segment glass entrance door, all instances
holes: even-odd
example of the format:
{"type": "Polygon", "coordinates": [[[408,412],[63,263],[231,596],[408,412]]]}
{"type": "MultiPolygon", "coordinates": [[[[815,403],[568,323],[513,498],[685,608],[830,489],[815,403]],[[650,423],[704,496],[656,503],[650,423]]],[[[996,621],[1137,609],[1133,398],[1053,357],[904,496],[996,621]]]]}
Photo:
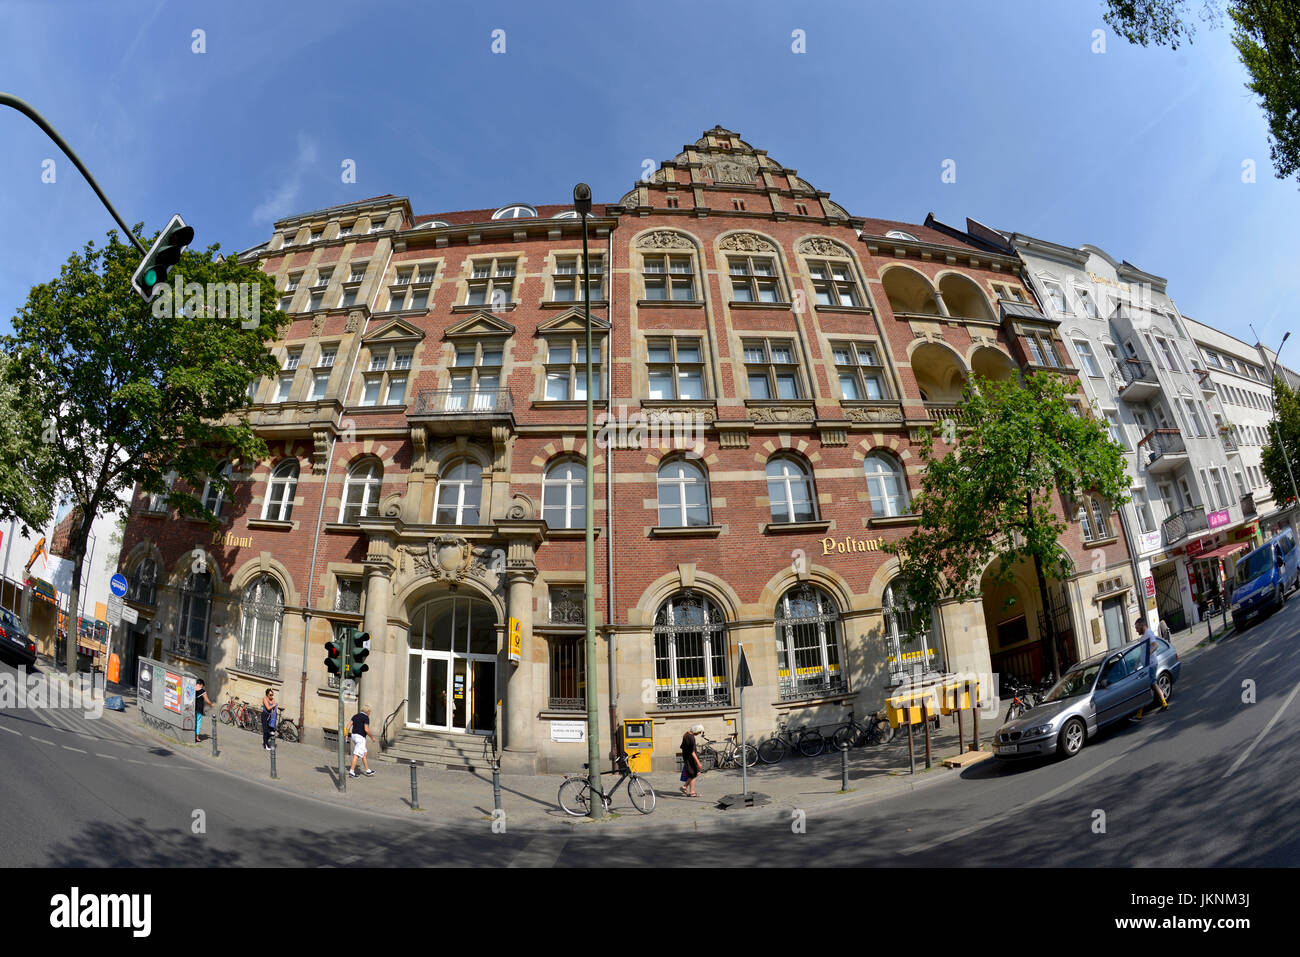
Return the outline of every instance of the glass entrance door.
{"type": "Polygon", "coordinates": [[[421,729],[489,734],[494,727],[498,644],[496,614],[490,603],[481,599],[449,595],[433,601],[419,609],[413,619],[409,642],[407,725],[421,729]]]}
{"type": "Polygon", "coordinates": [[[1123,614],[1123,600],[1119,598],[1105,600],[1102,605],[1103,616],[1108,648],[1115,648],[1119,647],[1126,643],[1126,632],[1123,614]]]}

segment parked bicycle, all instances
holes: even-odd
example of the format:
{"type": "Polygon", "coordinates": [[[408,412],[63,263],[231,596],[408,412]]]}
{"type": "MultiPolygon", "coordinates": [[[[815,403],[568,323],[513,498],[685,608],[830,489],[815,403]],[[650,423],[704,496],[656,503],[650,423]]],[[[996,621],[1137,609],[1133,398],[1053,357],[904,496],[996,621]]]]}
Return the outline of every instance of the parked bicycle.
{"type": "MultiPolygon", "coordinates": [[[[620,774],[619,778],[608,791],[601,789],[599,779],[595,789],[606,812],[610,809],[612,798],[617,789],[626,782],[628,795],[636,809],[643,814],[652,813],[656,803],[656,795],[651,785],[636,772],[631,770],[626,755],[619,755],[617,769],[600,774],[620,774]]],[[[587,816],[590,812],[593,789],[587,775],[566,775],[558,791],[558,800],[561,807],[567,814],[577,817],[587,816]]],[[[584,763],[584,771],[590,766],[584,763]]]]}
{"type": "Polygon", "coordinates": [[[720,749],[705,735],[700,736],[705,742],[698,752],[702,770],[737,768],[741,766],[742,754],[745,768],[753,768],[759,763],[758,749],[748,744],[740,745],[737,732],[731,732],[725,738],[720,749]]]}
{"type": "Polygon", "coordinates": [[[1033,686],[1017,678],[1013,675],[1007,675],[1002,685],[1012,692],[1013,699],[1008,709],[1006,721],[1010,721],[1022,715],[1036,706],[1055,683],[1054,675],[1049,671],[1039,685],[1033,686]]]}
{"type": "Polygon", "coordinates": [[[810,730],[805,727],[791,729],[783,726],[779,728],[766,740],[758,746],[758,756],[765,764],[775,764],[780,762],[790,749],[796,749],[805,756],[812,757],[819,755],[825,750],[826,741],[823,735],[815,728],[810,730]]]}
{"type": "Polygon", "coordinates": [[[219,712],[219,718],[223,724],[237,726],[244,729],[260,731],[260,722],[257,711],[236,697],[230,696],[222,706],[219,712]]]}
{"type": "Polygon", "coordinates": [[[844,725],[839,726],[832,734],[831,739],[834,750],[840,750],[846,747],[852,748],[870,744],[879,744],[889,742],[895,733],[883,712],[875,712],[865,723],[855,720],[854,714],[851,710],[844,725]]]}
{"type": "Polygon", "coordinates": [[[278,707],[278,711],[275,728],[275,734],[280,738],[291,743],[297,742],[299,737],[298,725],[291,719],[285,716],[283,707],[278,707]]]}

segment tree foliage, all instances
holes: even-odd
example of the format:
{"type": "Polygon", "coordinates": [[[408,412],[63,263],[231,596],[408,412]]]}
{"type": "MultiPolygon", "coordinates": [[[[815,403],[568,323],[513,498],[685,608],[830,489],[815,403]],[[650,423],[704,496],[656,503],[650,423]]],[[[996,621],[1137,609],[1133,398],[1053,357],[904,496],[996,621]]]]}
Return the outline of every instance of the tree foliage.
{"type": "Polygon", "coordinates": [[[1287,466],[1288,456],[1292,472],[1300,462],[1300,394],[1291,388],[1278,376],[1273,381],[1275,418],[1268,424],[1268,443],[1261,450],[1261,469],[1270,486],[1272,497],[1276,503],[1284,503],[1295,497],[1290,475],[1287,466]]]}
{"type": "Polygon", "coordinates": [[[132,291],[129,279],[141,260],[139,251],[110,231],[103,246],[90,243],[69,258],[55,279],[34,287],[13,321],[14,333],[1,341],[11,361],[5,378],[41,426],[41,437],[49,446],[53,484],[85,517],[69,542],[74,571],[71,603],[77,605],[82,560],[90,527],[97,515],[123,512],[122,496],[138,484],[146,492],[166,492],[169,505],[185,515],[217,522],[195,493],[209,477],[230,497],[230,484],[215,472],[224,458],[251,465],[268,453],[265,444],[233,412],[248,404],[247,389],[252,382],[277,370],[266,341],[275,338],[287,317],[275,309],[274,283],[259,268],[220,257],[218,246],[184,252],[172,276],[191,290],[244,288],[268,305],[243,322],[237,308],[219,306],[202,294],[171,303],[170,290],[148,304],[132,291]],[[167,472],[174,471],[179,482],[167,486],[167,472]]]}
{"type": "Polygon", "coordinates": [[[1181,42],[1191,42],[1196,28],[1190,17],[1195,10],[1202,21],[1218,24],[1225,10],[1233,24],[1232,41],[1251,80],[1245,86],[1258,96],[1269,127],[1270,153],[1277,177],[1283,179],[1300,172],[1300,3],[1291,0],[1209,0],[1106,0],[1107,10],[1103,18],[1119,35],[1138,45],[1167,45],[1176,50],[1181,42]]]}
{"type": "MultiPolygon", "coordinates": [[[[1075,385],[1054,374],[1038,371],[1023,381],[975,379],[966,387],[956,445],[948,454],[936,453],[930,443],[919,443],[925,472],[912,506],[920,521],[913,533],[885,547],[897,555],[907,600],[916,608],[934,607],[943,601],[970,601],[980,597],[981,578],[987,568],[994,583],[1007,583],[1014,577],[1013,566],[1025,559],[1035,564],[1041,594],[1047,578],[1065,580],[1077,567],[1059,541],[1066,527],[1059,511],[1073,518],[1083,494],[1095,495],[1116,506],[1128,500],[1124,453],[1112,440],[1105,426],[1093,417],[1075,414],[1068,399],[1075,385]]],[[[911,615],[913,632],[928,628],[927,616],[911,615]]]]}
{"type": "Polygon", "coordinates": [[[11,377],[14,362],[0,353],[0,520],[18,519],[29,530],[44,528],[52,517],[57,488],[53,451],[50,444],[42,441],[42,423],[37,407],[29,401],[21,383],[21,376],[11,377]]]}

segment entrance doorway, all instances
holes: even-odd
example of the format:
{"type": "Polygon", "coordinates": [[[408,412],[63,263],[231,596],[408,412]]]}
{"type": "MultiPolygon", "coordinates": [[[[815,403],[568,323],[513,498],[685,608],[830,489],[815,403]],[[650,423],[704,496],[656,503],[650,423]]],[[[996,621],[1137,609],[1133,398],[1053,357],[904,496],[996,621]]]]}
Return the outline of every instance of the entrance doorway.
{"type": "Polygon", "coordinates": [[[1126,643],[1128,634],[1124,619],[1124,602],[1122,598],[1111,598],[1102,602],[1102,616],[1105,629],[1108,648],[1117,648],[1126,643]]]}
{"type": "Polygon", "coordinates": [[[417,729],[486,734],[493,730],[497,692],[496,677],[498,653],[497,614],[489,601],[473,596],[444,596],[422,605],[413,616],[408,648],[407,726],[417,729]]]}
{"type": "Polygon", "coordinates": [[[1168,623],[1171,630],[1178,631],[1188,627],[1178,583],[1176,563],[1170,562],[1153,569],[1157,596],[1157,607],[1160,618],[1168,623]]]}

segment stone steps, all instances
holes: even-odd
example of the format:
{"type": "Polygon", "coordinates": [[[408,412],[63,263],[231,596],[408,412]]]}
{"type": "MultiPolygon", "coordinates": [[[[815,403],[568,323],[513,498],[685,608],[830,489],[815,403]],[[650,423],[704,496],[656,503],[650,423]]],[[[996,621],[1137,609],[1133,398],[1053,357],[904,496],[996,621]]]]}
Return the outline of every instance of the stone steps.
{"type": "Polygon", "coordinates": [[[384,757],[396,760],[412,760],[421,761],[427,766],[455,769],[490,770],[491,765],[484,751],[485,736],[476,734],[461,734],[444,732],[403,730],[399,732],[393,746],[382,753],[384,757]]]}

